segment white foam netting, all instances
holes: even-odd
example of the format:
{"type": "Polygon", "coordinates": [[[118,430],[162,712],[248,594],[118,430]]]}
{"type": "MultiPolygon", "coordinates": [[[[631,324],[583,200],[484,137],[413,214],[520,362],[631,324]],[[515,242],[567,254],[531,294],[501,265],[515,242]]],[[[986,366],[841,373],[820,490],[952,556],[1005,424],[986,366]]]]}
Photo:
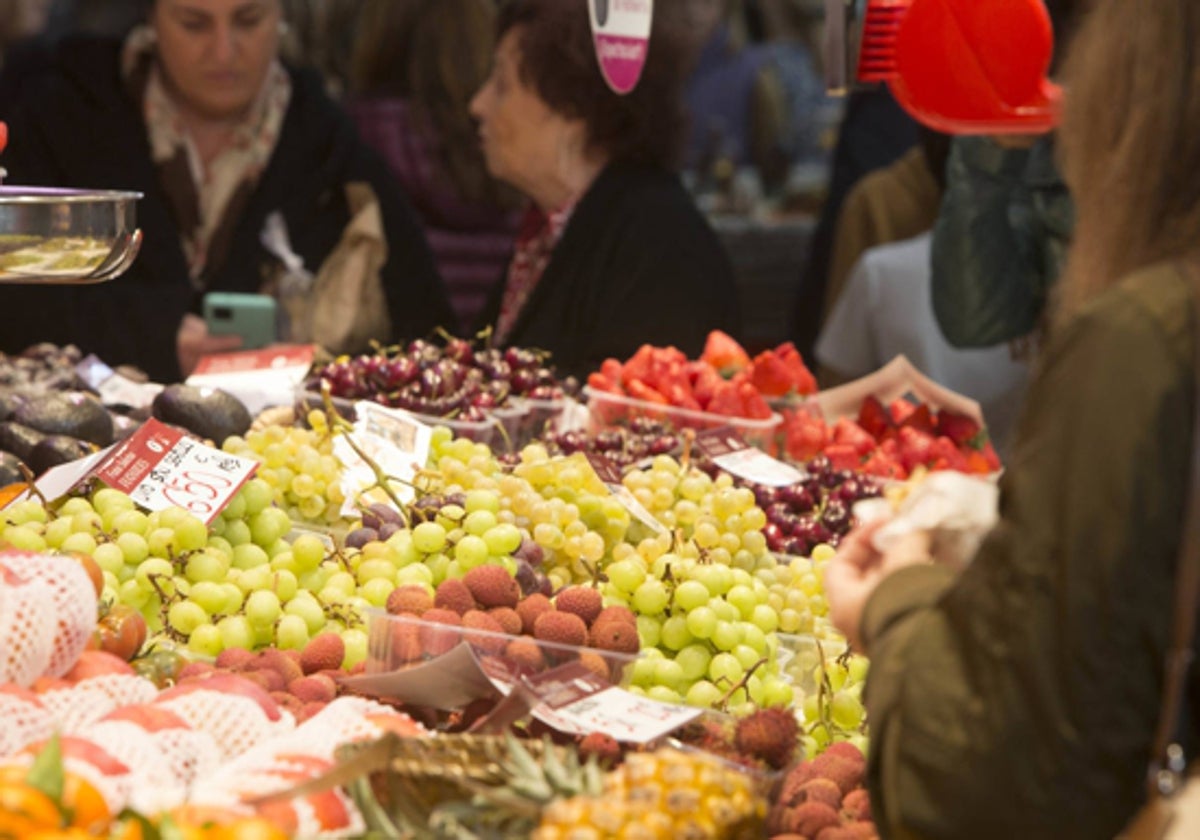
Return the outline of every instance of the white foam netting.
{"type": "Polygon", "coordinates": [[[52,713],[62,729],[69,734],[86,734],[90,726],[113,710],[121,707],[151,702],[158,695],[158,689],[151,681],[136,675],[113,673],[87,678],[70,687],[47,691],[41,695],[43,702],[52,713]]]}
{"type": "Polygon", "coordinates": [[[220,748],[222,761],[227,761],[243,753],[276,734],[292,731],[295,719],[285,710],[281,710],[281,719],[272,722],[267,714],[255,700],[242,695],[228,694],[198,687],[194,690],[156,701],[178,714],[194,729],[207,732],[220,748]]]}
{"type": "Polygon", "coordinates": [[[53,629],[53,645],[48,663],[43,673],[53,677],[61,676],[71,669],[85,648],[96,627],[97,621],[97,596],[89,575],[76,560],[63,556],[10,552],[0,554],[0,563],[27,580],[38,580],[45,584],[52,594],[51,612],[42,617],[53,629]]]}
{"type": "Polygon", "coordinates": [[[22,580],[16,583],[6,583],[0,575],[0,682],[10,682],[22,687],[28,687],[44,672],[50,661],[54,645],[55,626],[53,620],[54,596],[49,587],[40,581],[22,580]]]}
{"type": "Polygon", "coordinates": [[[55,727],[54,718],[37,696],[23,690],[10,691],[0,688],[0,759],[28,745],[49,738],[55,727]]]}
{"type": "Polygon", "coordinates": [[[174,757],[160,750],[153,736],[136,724],[126,721],[99,721],[88,728],[87,739],[100,747],[130,768],[133,779],[130,790],[130,795],[139,790],[158,788],[156,793],[165,797],[171,808],[183,801],[186,789],[172,762],[174,757]]]}

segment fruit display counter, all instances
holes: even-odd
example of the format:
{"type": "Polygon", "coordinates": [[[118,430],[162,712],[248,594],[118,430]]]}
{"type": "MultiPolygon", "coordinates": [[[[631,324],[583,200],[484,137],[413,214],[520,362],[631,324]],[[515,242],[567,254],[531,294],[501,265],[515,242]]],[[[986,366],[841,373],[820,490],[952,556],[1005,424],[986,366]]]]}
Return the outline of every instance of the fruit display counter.
{"type": "Polygon", "coordinates": [[[645,348],[629,361],[610,360],[590,378],[583,402],[541,354],[430,342],[316,365],[296,402],[254,417],[207,391],[169,388],[144,405],[117,409],[76,376],[77,353],[48,347],[0,364],[12,387],[0,393],[0,447],[11,453],[13,487],[0,519],[0,711],[18,724],[0,731],[0,836],[226,837],[849,838],[875,837],[864,781],[868,723],[861,697],[868,667],[829,624],[821,570],[853,523],[855,503],[896,492],[872,467],[890,444],[908,473],[972,465],[945,457],[944,446],[983,447],[986,438],[920,406],[864,404],[855,418],[814,414],[815,382],[787,345],[751,359],[727,337],[715,333],[703,358],[690,361],[671,348],[645,348]],[[102,437],[71,429],[87,462],[68,461],[31,488],[30,451],[9,449],[29,425],[31,393],[74,393],[108,423],[102,437]],[[789,466],[764,453],[789,455],[797,423],[779,411],[825,422],[825,442],[789,466]],[[758,450],[714,450],[705,437],[765,420],[758,450]],[[511,406],[526,418],[495,436],[463,435],[461,423],[490,422],[511,406]],[[406,433],[378,443],[380,408],[406,433]],[[421,440],[404,451],[406,475],[387,467],[390,447],[421,440]],[[367,486],[346,482],[355,465],[367,468],[367,486]],[[534,421],[521,399],[552,407],[534,421]],[[916,434],[936,442],[918,452],[916,434]]]}

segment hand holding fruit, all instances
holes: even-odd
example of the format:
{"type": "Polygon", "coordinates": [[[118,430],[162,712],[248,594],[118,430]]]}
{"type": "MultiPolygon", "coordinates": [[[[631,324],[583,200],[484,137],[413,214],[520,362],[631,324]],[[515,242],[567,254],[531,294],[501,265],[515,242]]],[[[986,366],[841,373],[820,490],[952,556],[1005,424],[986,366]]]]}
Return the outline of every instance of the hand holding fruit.
{"type": "Polygon", "coordinates": [[[844,538],[835,556],[825,569],[825,587],[831,621],[846,637],[854,649],[863,650],[859,632],[863,613],[867,602],[881,581],[893,572],[909,566],[931,562],[930,549],[930,535],[925,532],[913,532],[897,541],[887,552],[880,552],[871,541],[875,533],[884,524],[884,520],[878,520],[857,528],[844,538]]]}

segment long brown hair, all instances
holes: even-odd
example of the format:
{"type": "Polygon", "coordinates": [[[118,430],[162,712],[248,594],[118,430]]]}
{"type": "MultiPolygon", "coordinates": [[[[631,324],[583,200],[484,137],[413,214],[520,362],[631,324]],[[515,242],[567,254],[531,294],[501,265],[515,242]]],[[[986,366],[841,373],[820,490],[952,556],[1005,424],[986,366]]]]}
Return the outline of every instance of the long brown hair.
{"type": "Polygon", "coordinates": [[[494,0],[365,0],[359,21],[359,34],[352,60],[352,91],[360,95],[401,97],[409,101],[419,130],[429,131],[438,140],[444,172],[461,197],[466,200],[503,206],[511,201],[509,194],[488,174],[468,104],[489,74],[494,49],[496,9],[494,0]]]}
{"type": "Polygon", "coordinates": [[[1161,261],[1200,253],[1200,4],[1195,0],[1098,0],[1069,51],[1065,73],[1067,95],[1060,143],[1065,175],[1076,204],[1076,230],[1060,295],[1059,317],[1067,317],[1082,304],[1129,273],[1161,261]]]}

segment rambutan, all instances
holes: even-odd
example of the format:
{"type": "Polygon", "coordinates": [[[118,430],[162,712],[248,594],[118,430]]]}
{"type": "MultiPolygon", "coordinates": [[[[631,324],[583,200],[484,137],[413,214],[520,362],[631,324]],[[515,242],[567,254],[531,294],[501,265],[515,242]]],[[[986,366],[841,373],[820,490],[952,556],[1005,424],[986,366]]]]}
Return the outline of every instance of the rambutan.
{"type": "Polygon", "coordinates": [[[872,821],[871,805],[868,791],[864,788],[859,788],[846,793],[841,804],[842,817],[850,821],[859,822],[872,821]]]}
{"type": "Polygon", "coordinates": [[[758,710],[737,722],[733,741],[738,751],[763,761],[773,769],[782,769],[791,763],[796,748],[799,729],[795,716],[787,709],[772,708],[758,710]]]}
{"type": "Polygon", "coordinates": [[[783,827],[785,831],[811,838],[816,838],[824,828],[840,825],[840,817],[835,809],[823,803],[817,802],[806,802],[785,812],[782,819],[783,827]]]}

